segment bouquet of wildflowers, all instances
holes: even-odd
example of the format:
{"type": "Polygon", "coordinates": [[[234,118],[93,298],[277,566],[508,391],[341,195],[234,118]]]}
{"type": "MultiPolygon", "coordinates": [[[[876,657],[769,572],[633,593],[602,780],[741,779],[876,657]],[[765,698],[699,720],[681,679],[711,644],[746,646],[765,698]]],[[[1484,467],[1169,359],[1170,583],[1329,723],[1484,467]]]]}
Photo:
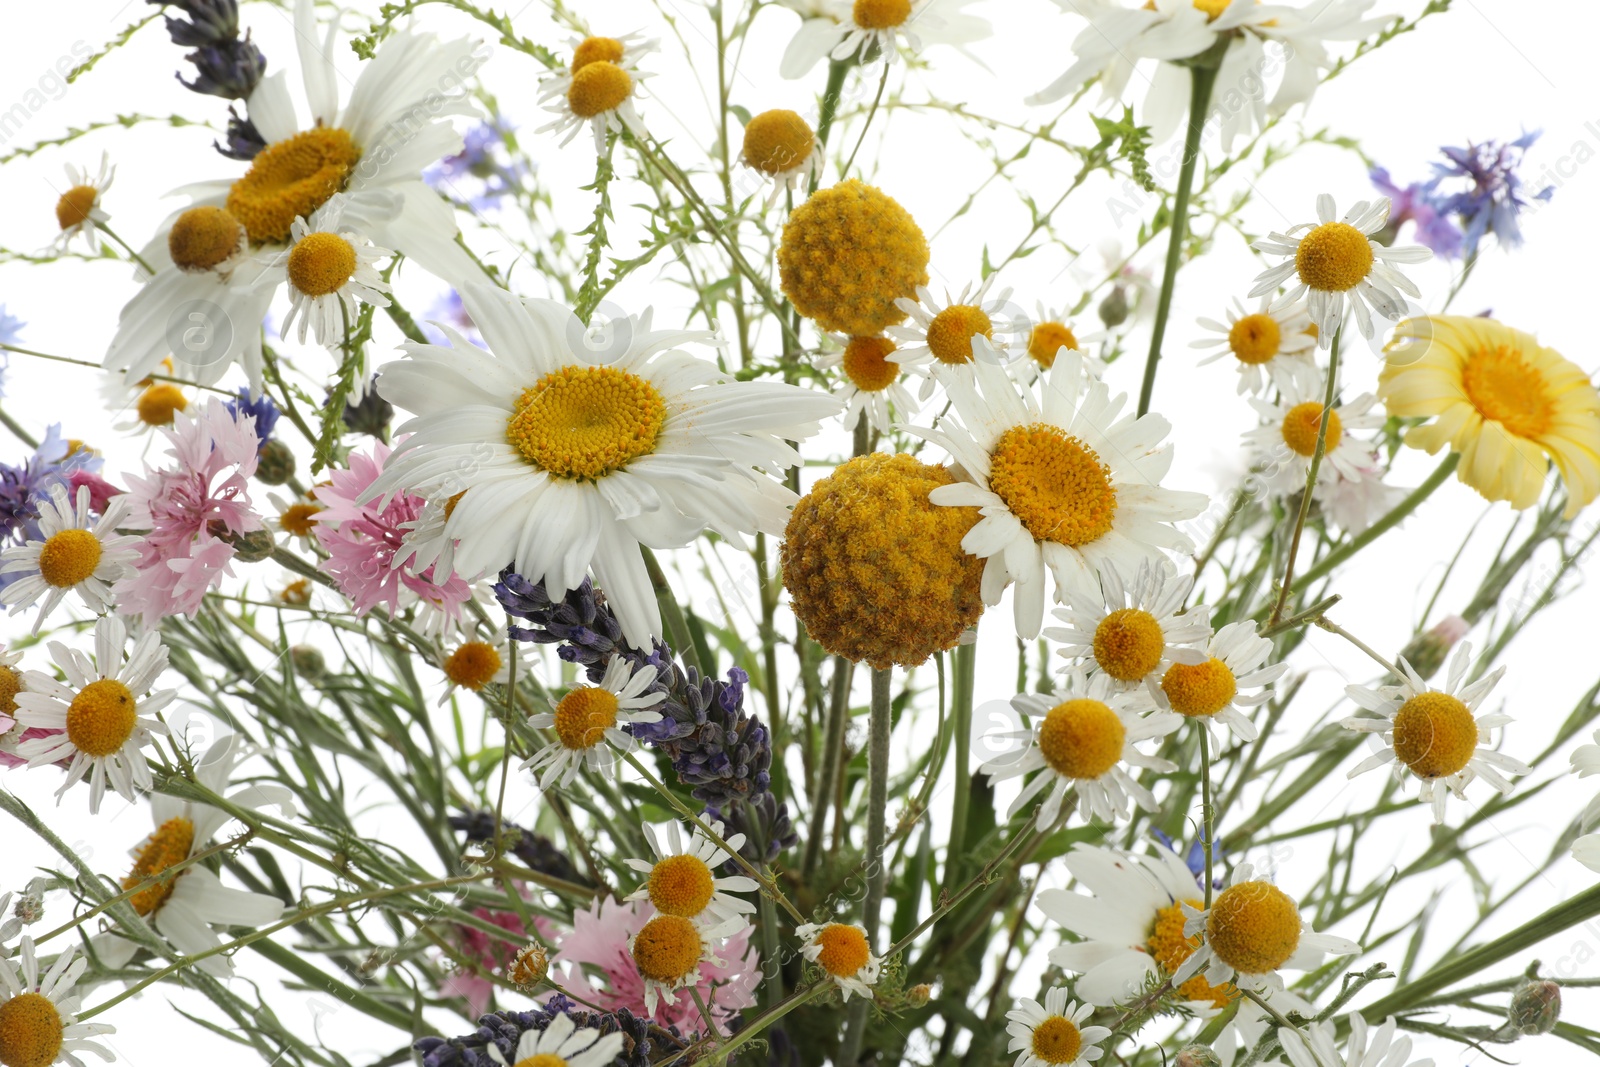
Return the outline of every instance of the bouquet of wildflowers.
{"type": "Polygon", "coordinates": [[[1600,803],[1569,802],[1578,775],[1600,773],[1599,684],[1573,665],[1571,711],[1531,698],[1518,655],[1573,592],[1600,525],[1600,394],[1561,338],[1472,311],[1478,265],[1511,256],[1555,186],[1529,177],[1537,133],[1449,148],[1404,188],[1313,100],[1380,50],[1443,64],[1425,42],[1452,0],[1059,0],[1047,19],[977,0],[710,0],[625,4],[541,0],[506,13],[466,0],[316,6],[311,0],[157,0],[68,66],[73,83],[112,80],[135,111],[5,151],[14,170],[67,163],[47,249],[0,252],[10,272],[78,272],[116,319],[64,355],[23,306],[0,309],[0,351],[99,389],[58,415],[13,383],[0,476],[0,597],[11,615],[1,654],[0,1066],[258,1055],[265,1064],[580,1067],[669,1064],[1419,1067],[1472,1055],[1590,1063],[1600,1052],[1587,933],[1600,918],[1600,803]],[[1326,185],[1263,196],[1260,186],[1298,155],[1325,161],[1326,185]],[[988,42],[1039,38],[1056,66],[990,69],[988,42]],[[129,171],[178,185],[169,212],[126,191],[129,171]],[[179,65],[183,115],[144,114],[179,65]],[[1236,458],[1219,473],[1193,462],[1208,446],[1236,458]],[[921,183],[890,164],[910,147],[921,183]],[[118,839],[129,861],[86,845],[118,839]]]}

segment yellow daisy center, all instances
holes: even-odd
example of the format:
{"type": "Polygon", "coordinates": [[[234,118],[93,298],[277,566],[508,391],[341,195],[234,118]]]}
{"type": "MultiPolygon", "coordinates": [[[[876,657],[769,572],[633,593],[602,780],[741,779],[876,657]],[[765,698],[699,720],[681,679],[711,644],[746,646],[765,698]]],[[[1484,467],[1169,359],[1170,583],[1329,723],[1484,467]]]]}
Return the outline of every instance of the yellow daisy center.
{"type": "Polygon", "coordinates": [[[568,92],[568,103],[573,113],[580,118],[588,119],[615,109],[628,99],[633,89],[633,77],[616,63],[602,59],[596,59],[574,72],[568,92]]]}
{"type": "Polygon", "coordinates": [[[455,684],[477,692],[491,681],[502,666],[503,661],[500,653],[496,647],[484,642],[474,641],[462,644],[446,660],[443,666],[444,673],[455,684]]]}
{"type": "Polygon", "coordinates": [[[62,231],[82,224],[88,220],[90,213],[96,205],[98,190],[92,185],[79,185],[71,188],[59,198],[55,209],[57,221],[62,231]]]}
{"type": "Polygon", "coordinates": [[[852,16],[856,25],[864,29],[873,30],[889,29],[904,24],[911,15],[912,7],[911,0],[854,0],[852,16]]]}
{"type": "Polygon", "coordinates": [[[1158,667],[1165,645],[1165,637],[1158,621],[1150,613],[1140,609],[1126,608],[1111,612],[1097,625],[1093,640],[1093,651],[1096,662],[1102,670],[1119,681],[1130,682],[1144,678],[1158,667]]]}
{"type": "Polygon", "coordinates": [[[321,231],[309,233],[296,242],[289,255],[287,265],[288,280],[295,289],[308,296],[318,297],[336,293],[351,279],[357,269],[358,259],[354,246],[346,239],[336,234],[321,231]]]}
{"type": "Polygon", "coordinates": [[[1046,423],[1011,428],[1000,437],[991,456],[990,489],[1002,498],[1011,512],[1036,539],[1077,547],[1097,540],[1111,529],[1117,506],[1117,493],[1111,482],[1110,471],[1094,450],[1058,427],[1046,423]]]}
{"type": "Polygon", "coordinates": [[[226,201],[227,211],[242,224],[251,240],[258,243],[286,242],[295,218],[308,217],[343,187],[362,153],[345,130],[329,127],[317,127],[266,147],[254,157],[249,171],[232,185],[226,201]]]}
{"type": "Polygon", "coordinates": [[[1042,368],[1051,368],[1061,348],[1076,350],[1080,347],[1072,330],[1063,324],[1055,322],[1044,322],[1033,327],[1028,344],[1028,353],[1042,368]]]}
{"type": "Polygon", "coordinates": [[[653,451],[666,419],[666,407],[659,393],[647,380],[615,368],[568,366],[549,374],[522,394],[508,423],[507,438],[527,460],[556,477],[597,480],[626,466],[631,461],[653,451]]]}
{"type": "Polygon", "coordinates": [[[1234,323],[1229,332],[1228,339],[1230,350],[1241,363],[1259,365],[1268,362],[1278,354],[1281,342],[1281,330],[1277,322],[1268,314],[1258,313],[1245,316],[1234,323]]]}
{"type": "Polygon", "coordinates": [[[772,175],[791,170],[805,161],[813,152],[815,137],[810,125],[796,112],[782,109],[773,109],[754,116],[744,129],[743,158],[748,165],[766,174],[772,175]]]}
{"type": "Polygon", "coordinates": [[[1302,238],[1296,254],[1296,266],[1300,279],[1312,289],[1334,292],[1348,291],[1365,279],[1373,267],[1374,255],[1368,238],[1353,226],[1343,222],[1328,222],[1317,226],[1302,238]]]}
{"type": "Polygon", "coordinates": [[[667,984],[679,982],[691,974],[698,968],[704,949],[698,928],[685,917],[661,913],[650,919],[638,933],[633,944],[633,957],[642,977],[667,984]]]}
{"type": "Polygon", "coordinates": [[[8,666],[0,665],[0,713],[14,714],[17,709],[15,698],[16,694],[22,691],[21,676],[17,670],[8,666]]]}
{"type": "MultiPolygon", "coordinates": [[[[1311,401],[1296,405],[1287,412],[1282,421],[1281,434],[1286,445],[1299,456],[1311,457],[1315,452],[1323,409],[1322,402],[1311,401]]],[[[1330,450],[1342,440],[1343,429],[1338,411],[1329,409],[1328,414],[1328,423],[1325,441],[1326,450],[1330,450]]]]}
{"type": "Polygon", "coordinates": [[[1201,718],[1213,716],[1230,704],[1237,692],[1237,682],[1231,669],[1222,660],[1212,657],[1204,663],[1193,665],[1178,663],[1172,664],[1165,673],[1161,685],[1174,711],[1188,717],[1201,718]]]}
{"type": "Polygon", "coordinates": [[[709,904],[714,894],[712,873],[705,863],[693,855],[676,855],[664,859],[654,865],[649,876],[648,887],[649,899],[658,911],[664,914],[690,918],[699,915],[709,904]]]}
{"type": "Polygon", "coordinates": [[[295,503],[286,508],[279,516],[279,526],[284,532],[301,537],[309,537],[317,521],[315,516],[322,508],[310,503],[295,503]]]}
{"type": "Polygon", "coordinates": [[[1109,771],[1122,758],[1126,731],[1122,721],[1109,706],[1098,700],[1081,698],[1066,701],[1051,709],[1040,727],[1038,739],[1040,751],[1049,766],[1064,778],[1097,779],[1109,771]]]}
{"type": "Polygon", "coordinates": [[[310,605],[311,595],[311,586],[307,579],[301,578],[290,582],[281,592],[279,596],[282,602],[291,606],[304,607],[310,605]]]}
{"type": "Polygon", "coordinates": [[[147,426],[158,427],[171,425],[177,413],[187,409],[187,401],[182,392],[177,386],[169,383],[157,383],[145,390],[138,399],[136,409],[139,420],[147,426]]]}
{"type": "Polygon", "coordinates": [[[443,507],[444,518],[447,522],[451,517],[458,504],[467,492],[464,490],[453,495],[446,500],[443,507]]]}
{"type": "Polygon", "coordinates": [[[847,377],[858,389],[867,392],[880,392],[896,381],[900,373],[899,365],[886,357],[898,348],[893,341],[883,337],[851,337],[844,352],[841,365],[847,377]]]}
{"type": "Polygon", "coordinates": [[[507,971],[508,978],[514,983],[524,986],[532,986],[543,982],[548,974],[548,956],[543,946],[535,943],[524,948],[517,953],[507,971]]]}
{"type": "Polygon", "coordinates": [[[1031,1050],[1033,1056],[1047,1064],[1056,1065],[1073,1063],[1077,1059],[1082,1046],[1082,1036],[1078,1027],[1067,1017],[1052,1014],[1035,1028],[1032,1035],[1031,1050]]]}
{"type": "Polygon", "coordinates": [[[815,962],[829,974],[837,978],[849,978],[858,974],[870,961],[870,951],[864,931],[855,926],[831,922],[816,934],[816,943],[820,950],[815,962]]]}
{"type": "Polygon", "coordinates": [[[63,1044],[64,1024],[59,1011],[50,999],[36,992],[25,992],[0,1003],[0,1063],[8,1067],[48,1067],[55,1062],[63,1044]]]}
{"type": "Polygon", "coordinates": [[[533,1056],[517,1061],[514,1067],[569,1067],[569,1061],[563,1057],[550,1053],[539,1053],[533,1056]]]}
{"type": "Polygon", "coordinates": [[[92,757],[103,758],[118,752],[131,736],[137,724],[136,703],[131,692],[125,684],[112,678],[93,681],[81,690],[73,700],[67,712],[66,725],[68,737],[76,749],[92,757]]]}
{"type": "Polygon", "coordinates": [[[1408,699],[1396,715],[1393,725],[1393,746],[1397,758],[1420,777],[1430,779],[1457,774],[1465,768],[1474,754],[1479,738],[1477,723],[1463,701],[1446,693],[1430,691],[1408,699]]]}
{"type": "Polygon", "coordinates": [[[1207,15],[1209,21],[1213,21],[1217,18],[1229,7],[1231,0],[1193,0],[1194,8],[1203,12],[1207,15]]]}
{"type": "Polygon", "coordinates": [[[979,335],[992,339],[992,323],[989,317],[980,307],[969,305],[953,305],[936,314],[927,328],[927,344],[934,357],[946,365],[958,365],[971,362],[974,357],[972,340],[979,335]]]}
{"type": "Polygon", "coordinates": [[[241,225],[226,209],[210,205],[191,208],[178,217],[168,235],[169,253],[175,265],[181,269],[195,271],[208,270],[227,260],[239,247],[243,233],[241,225]]]}
{"type": "Polygon", "coordinates": [[[624,56],[624,46],[621,41],[611,38],[598,36],[586,38],[575,49],[570,69],[574,73],[594,62],[607,62],[613,64],[620,64],[624,56]]]}
{"type": "MultiPolygon", "coordinates": [[[[1171,975],[1200,947],[1200,936],[1185,936],[1183,930],[1186,919],[1181,903],[1174,903],[1158,911],[1147,942],[1149,953],[1160,965],[1166,974],[1171,975]]],[[[1219,1007],[1223,1007],[1235,992],[1230,984],[1212,985],[1200,974],[1181,984],[1178,991],[1182,999],[1195,1001],[1207,1000],[1219,1007]]],[[[1185,902],[1196,908],[1202,907],[1202,902],[1196,897],[1185,902]]]]}
{"type": "Polygon", "coordinates": [[[615,727],[619,708],[616,696],[602,687],[580,687],[569,692],[558,704],[555,713],[554,728],[562,745],[569,750],[586,750],[602,742],[606,730],[615,727]]]}
{"type": "Polygon", "coordinates": [[[1544,375],[1511,347],[1499,346],[1495,348],[1481,350],[1470,357],[1462,370],[1463,387],[1470,402],[1484,420],[1499,422],[1513,435],[1534,440],[1546,433],[1554,419],[1555,404],[1544,375]]]}
{"type": "Polygon", "coordinates": [[[1295,901],[1275,886],[1265,881],[1247,881],[1229,887],[1216,896],[1206,922],[1206,940],[1219,958],[1240,974],[1254,975],[1272,972],[1289,960],[1299,945],[1302,925],[1295,901]]]}
{"type": "MultiPolygon", "coordinates": [[[[121,882],[123,890],[130,890],[149,879],[156,877],[188,858],[194,844],[195,828],[190,820],[176,816],[165,822],[153,832],[136,854],[132,871],[121,882]]],[[[129,900],[140,916],[148,916],[158,910],[172,894],[181,875],[155,884],[131,896],[129,900]]]]}
{"type": "Polygon", "coordinates": [[[93,533],[85,529],[69,528],[56,533],[45,541],[39,553],[40,575],[51,585],[58,588],[70,588],[91,577],[100,563],[102,552],[101,542],[93,533]]]}

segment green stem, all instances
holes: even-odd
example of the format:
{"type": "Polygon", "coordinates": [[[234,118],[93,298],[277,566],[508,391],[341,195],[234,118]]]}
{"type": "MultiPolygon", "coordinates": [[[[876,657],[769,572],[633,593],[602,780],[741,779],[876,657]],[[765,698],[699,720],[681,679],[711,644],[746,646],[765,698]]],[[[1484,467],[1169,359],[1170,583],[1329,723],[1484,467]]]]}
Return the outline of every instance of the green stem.
{"type": "Polygon", "coordinates": [[[853,663],[841,656],[835,656],[830,698],[824,732],[824,742],[817,794],[813,799],[812,817],[801,869],[803,878],[809,878],[815,868],[825,831],[827,812],[836,787],[840,766],[843,760],[843,740],[849,713],[849,696],[853,663]]]}
{"type": "Polygon", "coordinates": [[[130,245],[103,223],[96,223],[99,230],[104,233],[124,249],[130,258],[134,262],[149,275],[153,277],[156,273],[149,265],[130,245]]]}
{"type": "MultiPolygon", "coordinates": [[[[887,873],[884,858],[892,707],[891,698],[892,668],[872,671],[868,756],[869,791],[866,857],[868,881],[863,908],[863,924],[870,949],[877,947],[887,873]]],[[[840,1056],[841,1064],[854,1064],[859,1057],[867,1021],[868,998],[860,998],[848,1017],[849,1027],[840,1056]]]]}
{"type": "Polygon", "coordinates": [[[1307,521],[1327,443],[1326,438],[1336,392],[1342,331],[1334,335],[1331,348],[1324,403],[1318,422],[1317,438],[1289,547],[1279,596],[1269,621],[1275,625],[1281,618],[1291,595],[1294,569],[1304,528],[1307,521]]]}
{"type": "Polygon", "coordinates": [[[1192,99],[1177,190],[1171,219],[1169,244],[1149,352],[1146,361],[1137,414],[1142,416],[1149,411],[1166,327],[1170,313],[1176,276],[1182,257],[1188,229],[1188,218],[1192,187],[1210,100],[1218,72],[1215,66],[1197,65],[1192,68],[1192,99]]]}
{"type": "Polygon", "coordinates": [[[15,436],[30,448],[38,448],[38,441],[18,424],[8,413],[0,409],[0,422],[15,436]]]}
{"type": "Polygon", "coordinates": [[[1460,454],[1452,452],[1427,479],[1393,509],[1366,530],[1326,556],[1300,578],[1300,582],[1309,583],[1323,577],[1406,518],[1437,489],[1456,468],[1460,454]]]}
{"type": "Polygon", "coordinates": [[[971,739],[976,646],[975,642],[958,646],[954,658],[951,719],[954,744],[954,794],[952,804],[952,822],[946,857],[944,882],[947,890],[953,890],[960,871],[967,827],[971,788],[971,739]]]}
{"type": "Polygon", "coordinates": [[[1214,881],[1214,838],[1215,808],[1212,794],[1211,763],[1209,740],[1209,727],[1203,723],[1197,723],[1200,753],[1202,796],[1202,841],[1205,875],[1205,906],[1209,909],[1212,905],[1214,881]]]}
{"type": "Polygon", "coordinates": [[[703,675],[706,669],[699,663],[698,652],[693,642],[686,618],[654,553],[648,548],[641,546],[641,552],[661,610],[672,636],[674,650],[686,667],[691,665],[703,675]]]}
{"type": "MultiPolygon", "coordinates": [[[[836,117],[845,79],[853,61],[830,60],[828,79],[822,99],[817,130],[817,138],[820,145],[825,148],[836,117]]],[[[820,181],[820,174],[814,172],[810,179],[808,193],[814,193],[820,181]]]]}

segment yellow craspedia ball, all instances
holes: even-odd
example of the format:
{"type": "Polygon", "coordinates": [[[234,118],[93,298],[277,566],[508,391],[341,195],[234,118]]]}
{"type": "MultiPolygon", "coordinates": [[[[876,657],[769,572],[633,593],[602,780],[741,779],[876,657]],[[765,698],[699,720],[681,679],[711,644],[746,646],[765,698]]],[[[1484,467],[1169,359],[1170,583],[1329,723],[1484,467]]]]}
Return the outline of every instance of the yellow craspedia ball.
{"type": "Polygon", "coordinates": [[[817,193],[792,213],[784,228],[778,256],[782,289],[798,310],[825,330],[852,336],[873,336],[907,317],[893,302],[900,297],[914,298],[916,287],[928,283],[929,250],[925,237],[913,218],[899,203],[876,188],[853,178],[817,193]]]}
{"type": "Polygon", "coordinates": [[[980,591],[983,561],[961,549],[961,540],[980,518],[976,508],[935,506],[928,498],[933,489],[956,481],[947,467],[924,464],[911,456],[876,453],[851,460],[820,481],[797,505],[789,521],[781,557],[784,581],[796,615],[827,652],[882,669],[893,665],[914,666],[957,643],[963,631],[977,620],[984,609],[980,591]]]}

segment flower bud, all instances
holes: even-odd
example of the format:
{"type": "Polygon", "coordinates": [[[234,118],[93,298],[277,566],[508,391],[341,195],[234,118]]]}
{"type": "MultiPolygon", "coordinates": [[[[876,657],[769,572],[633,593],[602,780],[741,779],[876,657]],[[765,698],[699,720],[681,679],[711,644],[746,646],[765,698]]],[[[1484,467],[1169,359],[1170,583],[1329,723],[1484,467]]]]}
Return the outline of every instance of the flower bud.
{"type": "Polygon", "coordinates": [[[1217,1053],[1209,1046],[1194,1044],[1185,1047],[1178,1053],[1174,1061],[1174,1067],[1221,1067],[1221,1060],[1217,1053]]]}
{"type": "Polygon", "coordinates": [[[275,486],[284,484],[293,476],[296,465],[295,457],[287,445],[275,438],[266,441],[260,448],[256,478],[263,483],[275,486]]]}
{"type": "Polygon", "coordinates": [[[342,420],[350,431],[384,439],[394,415],[394,408],[377,393],[375,376],[368,384],[365,394],[355,403],[345,403],[342,420]]]}
{"type": "Polygon", "coordinates": [[[906,1005],[911,1008],[919,1008],[925,1006],[931,998],[932,988],[929,984],[923,983],[911,987],[906,994],[906,1005]]]}
{"type": "Polygon", "coordinates": [[[1508,1010],[1508,1020],[1511,1027],[1524,1036],[1542,1035],[1552,1031],[1560,1018],[1561,1004],[1560,986],[1552,980],[1532,978],[1522,983],[1513,993],[1508,1010]]]}
{"type": "Polygon", "coordinates": [[[1098,316],[1106,328],[1110,329],[1121,325],[1127,320],[1130,310],[1130,306],[1126,292],[1122,286],[1116,285],[1098,306],[1098,316]]]}
{"type": "Polygon", "coordinates": [[[40,920],[44,914],[44,900],[42,895],[30,892],[20,896],[13,908],[13,914],[16,919],[25,924],[31,924],[40,920]]]}
{"type": "Polygon", "coordinates": [[[220,538],[235,547],[237,559],[241,562],[248,563],[260,562],[270,557],[275,549],[275,540],[271,530],[261,529],[248,533],[227,535],[220,538]]]}
{"type": "Polygon", "coordinates": [[[525,947],[518,952],[509,965],[506,972],[509,980],[525,990],[530,990],[544,981],[548,974],[548,956],[543,946],[535,943],[525,947]]]}
{"type": "Polygon", "coordinates": [[[315,647],[308,645],[295,645],[290,648],[291,661],[297,674],[312,681],[322,678],[326,673],[326,664],[323,654],[315,647]]]}
{"type": "Polygon", "coordinates": [[[1400,655],[1423,680],[1430,679],[1442,666],[1450,650],[1471,628],[1461,616],[1450,616],[1416,637],[1401,650],[1400,655]]]}

